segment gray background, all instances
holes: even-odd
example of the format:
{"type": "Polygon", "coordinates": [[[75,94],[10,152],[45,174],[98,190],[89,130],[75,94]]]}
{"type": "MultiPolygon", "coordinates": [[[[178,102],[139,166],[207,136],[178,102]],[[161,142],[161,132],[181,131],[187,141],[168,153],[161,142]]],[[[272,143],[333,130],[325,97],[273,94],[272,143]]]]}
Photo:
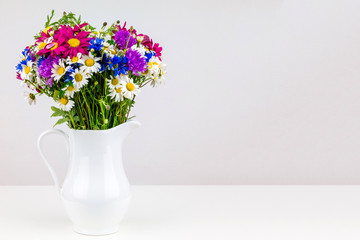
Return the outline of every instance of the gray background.
{"type": "MultiPolygon", "coordinates": [[[[144,125],[128,138],[124,146],[124,162],[131,184],[360,184],[360,110],[359,106],[360,96],[360,1],[353,0],[341,1],[268,0],[244,1],[121,1],[117,0],[101,1],[46,1],[42,0],[22,1],[0,1],[1,86],[0,91],[1,114],[0,123],[0,185],[31,185],[52,184],[52,180],[36,149],[36,138],[55,123],[55,119],[50,119],[52,99],[40,98],[36,106],[29,106],[23,99],[23,91],[15,77],[15,66],[19,60],[18,56],[25,46],[33,43],[33,35],[42,29],[47,14],[54,7],[59,18],[64,10],[79,13],[94,26],[101,26],[103,21],[126,21],[140,32],[147,33],[164,47],[163,55],[169,71],[167,85],[155,89],[145,88],[138,97],[134,113],[144,125]]],[[[68,162],[61,137],[48,137],[47,152],[55,169],[62,178],[65,174],[68,162]]]]}

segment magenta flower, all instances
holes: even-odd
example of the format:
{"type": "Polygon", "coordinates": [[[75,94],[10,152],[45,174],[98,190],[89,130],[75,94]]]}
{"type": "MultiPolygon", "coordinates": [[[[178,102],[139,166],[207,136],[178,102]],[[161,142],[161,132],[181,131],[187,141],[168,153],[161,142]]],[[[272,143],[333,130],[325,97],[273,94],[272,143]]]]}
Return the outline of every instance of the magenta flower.
{"type": "Polygon", "coordinates": [[[50,37],[49,32],[53,29],[50,27],[41,32],[41,37],[40,37],[35,41],[38,42],[43,42],[48,38],[50,37]]]}
{"type": "MultiPolygon", "coordinates": [[[[78,51],[79,52],[86,55],[88,54],[88,50],[86,49],[90,46],[89,42],[91,38],[87,38],[90,32],[85,31],[81,31],[81,27],[85,24],[83,24],[79,26],[75,26],[73,30],[70,26],[68,26],[62,25],[59,29],[59,33],[58,37],[59,41],[64,42],[65,51],[63,51],[61,55],[65,58],[68,56],[72,57],[77,55],[78,51]]],[[[55,39],[55,34],[54,37],[55,39]]]]}
{"type": "Polygon", "coordinates": [[[141,43],[144,47],[155,52],[157,57],[161,60],[161,55],[162,47],[160,47],[158,43],[153,44],[152,38],[151,40],[150,37],[146,35],[140,35],[144,37],[141,43]]]}
{"type": "Polygon", "coordinates": [[[20,74],[21,73],[17,72],[17,76],[15,77],[19,80],[23,80],[22,81],[24,80],[22,79],[20,74]]]}
{"type": "Polygon", "coordinates": [[[66,48],[63,46],[64,42],[60,40],[61,41],[54,41],[48,44],[42,49],[38,52],[38,55],[45,55],[49,53],[50,53],[50,56],[55,57],[60,55],[64,53],[65,50],[66,52],[66,48]]]}

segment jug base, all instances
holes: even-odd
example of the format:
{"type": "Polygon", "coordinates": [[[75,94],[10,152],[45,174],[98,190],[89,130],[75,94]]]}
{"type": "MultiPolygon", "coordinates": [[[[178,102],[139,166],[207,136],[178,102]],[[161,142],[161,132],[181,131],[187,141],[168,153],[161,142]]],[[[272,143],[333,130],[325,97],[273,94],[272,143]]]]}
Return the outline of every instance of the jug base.
{"type": "Polygon", "coordinates": [[[95,236],[99,236],[113,234],[119,231],[119,226],[111,227],[104,229],[86,229],[75,226],[74,225],[73,229],[75,232],[83,235],[95,236]]]}

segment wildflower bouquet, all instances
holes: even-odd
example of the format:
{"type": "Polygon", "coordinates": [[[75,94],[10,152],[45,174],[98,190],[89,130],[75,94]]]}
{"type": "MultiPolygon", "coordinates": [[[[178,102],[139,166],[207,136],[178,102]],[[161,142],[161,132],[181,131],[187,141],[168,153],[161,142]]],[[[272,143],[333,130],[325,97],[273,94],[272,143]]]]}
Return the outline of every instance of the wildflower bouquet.
{"type": "Polygon", "coordinates": [[[55,125],[65,123],[72,129],[106,129],[114,127],[130,119],[129,113],[134,104],[134,100],[141,88],[149,84],[155,87],[163,83],[166,70],[166,65],[162,62],[161,55],[162,47],[155,43],[146,35],[140,34],[132,27],[126,29],[126,22],[122,27],[119,21],[109,26],[105,22],[99,31],[87,23],[81,20],[81,16],[77,17],[72,13],[65,13],[58,21],[53,21],[54,10],[45,22],[45,29],[34,37],[36,41],[33,45],[26,47],[22,54],[20,63],[16,66],[17,76],[23,86],[29,88],[32,92],[24,94],[30,105],[36,102],[36,98],[44,94],[54,99],[58,107],[52,106],[53,117],[61,117],[55,125]]]}

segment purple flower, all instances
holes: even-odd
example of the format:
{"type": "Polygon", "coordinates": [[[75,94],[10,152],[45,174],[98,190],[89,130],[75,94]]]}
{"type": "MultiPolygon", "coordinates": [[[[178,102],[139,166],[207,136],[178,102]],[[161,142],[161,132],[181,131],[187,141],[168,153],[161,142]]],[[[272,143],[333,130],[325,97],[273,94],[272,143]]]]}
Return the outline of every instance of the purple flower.
{"type": "Polygon", "coordinates": [[[40,77],[47,78],[46,85],[48,85],[51,87],[53,82],[51,77],[52,73],[51,71],[54,65],[59,63],[59,57],[52,57],[50,56],[46,58],[41,58],[38,63],[38,72],[40,76],[40,77]]]}
{"type": "Polygon", "coordinates": [[[128,66],[129,70],[133,71],[134,76],[135,75],[139,75],[139,72],[144,72],[146,69],[147,64],[146,60],[139,52],[135,50],[130,49],[126,51],[126,56],[128,60],[128,66]]]}
{"type": "Polygon", "coordinates": [[[133,45],[137,43],[137,42],[136,38],[132,37],[130,37],[130,32],[129,32],[125,30],[121,30],[117,32],[116,33],[114,39],[116,43],[120,48],[121,49],[129,48],[133,46],[133,45]],[[128,46],[127,44],[128,38],[129,39],[128,46]]]}

